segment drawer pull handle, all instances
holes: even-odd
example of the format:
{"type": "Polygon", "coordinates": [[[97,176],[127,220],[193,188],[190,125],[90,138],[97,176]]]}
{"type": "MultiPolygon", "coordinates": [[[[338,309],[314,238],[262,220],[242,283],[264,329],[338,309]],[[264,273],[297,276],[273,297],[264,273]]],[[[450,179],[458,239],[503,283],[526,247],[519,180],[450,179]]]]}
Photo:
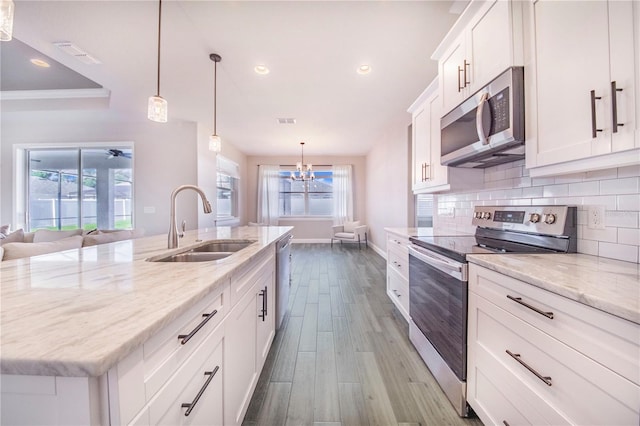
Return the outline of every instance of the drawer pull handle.
{"type": "Polygon", "coordinates": [[[217,365],[213,371],[205,371],[204,374],[209,376],[208,378],[191,403],[184,403],[180,406],[183,408],[187,408],[186,413],[185,411],[185,416],[189,416],[191,412],[195,407],[197,403],[219,369],[217,365]]]}
{"type": "Polygon", "coordinates": [[[399,292],[397,290],[393,290],[393,291],[399,299],[400,296],[401,298],[401,294],[399,294],[399,292]]]}
{"type": "Polygon", "coordinates": [[[554,319],[554,315],[553,312],[546,312],[539,309],[525,302],[523,302],[521,297],[514,297],[510,295],[507,295],[507,298],[516,302],[517,303],[522,305],[550,319],[554,319]]]}
{"type": "Polygon", "coordinates": [[[532,373],[538,378],[542,381],[549,386],[552,386],[551,377],[545,376],[543,376],[523,361],[522,362],[520,354],[515,354],[508,350],[505,352],[532,373]]]}
{"type": "Polygon", "coordinates": [[[210,314],[206,314],[206,313],[202,315],[204,318],[189,334],[185,335],[178,335],[178,339],[182,339],[180,343],[183,345],[187,343],[209,320],[214,316],[216,315],[218,311],[217,310],[213,310],[210,314]]]}
{"type": "Polygon", "coordinates": [[[263,323],[264,322],[268,313],[267,312],[267,288],[266,285],[264,289],[260,291],[259,296],[263,297],[262,303],[262,307],[261,312],[258,317],[262,319],[263,323]]]}
{"type": "Polygon", "coordinates": [[[505,420],[503,420],[503,425],[506,426],[510,426],[510,424],[505,420]]]}

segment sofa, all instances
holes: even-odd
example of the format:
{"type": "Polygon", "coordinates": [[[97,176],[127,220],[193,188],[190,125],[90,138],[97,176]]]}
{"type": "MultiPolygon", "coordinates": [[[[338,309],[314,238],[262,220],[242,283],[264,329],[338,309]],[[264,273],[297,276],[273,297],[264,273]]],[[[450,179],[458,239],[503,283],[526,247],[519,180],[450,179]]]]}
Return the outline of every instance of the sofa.
{"type": "Polygon", "coordinates": [[[25,232],[21,229],[9,233],[7,227],[3,226],[0,230],[0,257],[2,261],[22,258],[91,246],[142,237],[144,233],[144,229],[120,230],[100,230],[96,229],[89,231],[79,229],[66,231],[48,230],[43,229],[32,232],[25,232]]]}

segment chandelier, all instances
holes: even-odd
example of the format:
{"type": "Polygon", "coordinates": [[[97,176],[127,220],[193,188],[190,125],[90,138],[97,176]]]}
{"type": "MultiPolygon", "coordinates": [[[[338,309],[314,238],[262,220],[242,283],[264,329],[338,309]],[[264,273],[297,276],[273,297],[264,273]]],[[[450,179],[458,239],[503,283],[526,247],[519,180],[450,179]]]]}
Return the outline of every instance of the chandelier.
{"type": "Polygon", "coordinates": [[[302,155],[301,156],[301,161],[296,163],[296,172],[291,172],[290,179],[293,181],[299,180],[302,181],[314,180],[315,176],[312,169],[312,164],[308,164],[304,167],[304,153],[303,151],[305,142],[300,142],[302,155]],[[305,169],[302,168],[305,167],[305,169]]]}

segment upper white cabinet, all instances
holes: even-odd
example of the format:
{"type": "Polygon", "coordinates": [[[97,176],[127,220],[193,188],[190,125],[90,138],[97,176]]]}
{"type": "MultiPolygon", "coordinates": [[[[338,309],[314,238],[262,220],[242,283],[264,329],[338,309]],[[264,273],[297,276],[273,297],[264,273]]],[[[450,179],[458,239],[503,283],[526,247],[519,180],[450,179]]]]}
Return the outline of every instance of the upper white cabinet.
{"type": "Polygon", "coordinates": [[[525,76],[529,89],[527,96],[527,167],[532,168],[531,175],[537,176],[575,172],[640,163],[638,128],[638,51],[640,44],[638,40],[639,4],[631,1],[537,1],[526,5],[525,17],[529,25],[526,36],[528,71],[525,76]]]}
{"type": "Polygon", "coordinates": [[[520,2],[500,1],[472,1],[432,56],[438,63],[439,68],[440,100],[442,107],[441,116],[445,114],[511,66],[522,65],[523,46],[522,41],[522,15],[520,2]]]}
{"type": "Polygon", "coordinates": [[[438,88],[438,80],[436,78],[408,109],[412,116],[412,162],[413,166],[412,181],[412,189],[415,194],[424,193],[442,192],[457,189],[464,189],[471,188],[483,181],[483,171],[478,169],[452,168],[442,165],[440,161],[441,152],[440,137],[440,131],[441,106],[438,88]]]}

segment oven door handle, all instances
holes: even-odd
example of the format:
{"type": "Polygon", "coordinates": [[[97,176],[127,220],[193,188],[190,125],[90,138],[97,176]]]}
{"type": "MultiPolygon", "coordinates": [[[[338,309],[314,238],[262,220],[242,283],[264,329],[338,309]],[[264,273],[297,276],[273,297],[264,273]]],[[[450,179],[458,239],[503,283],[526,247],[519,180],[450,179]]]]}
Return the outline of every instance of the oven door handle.
{"type": "Polygon", "coordinates": [[[409,254],[441,271],[458,279],[461,281],[467,281],[466,265],[462,263],[454,261],[449,261],[441,259],[429,254],[424,250],[414,245],[408,245],[409,254]]]}

